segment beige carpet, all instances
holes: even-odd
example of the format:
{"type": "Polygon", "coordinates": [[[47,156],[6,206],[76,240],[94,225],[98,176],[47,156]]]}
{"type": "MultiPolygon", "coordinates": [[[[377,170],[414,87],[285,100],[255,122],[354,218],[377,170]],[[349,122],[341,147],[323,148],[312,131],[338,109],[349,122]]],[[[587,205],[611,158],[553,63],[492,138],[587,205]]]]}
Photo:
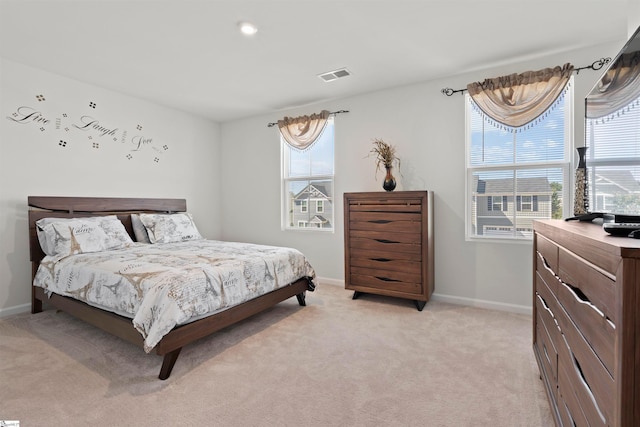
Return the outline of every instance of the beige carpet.
{"type": "Polygon", "coordinates": [[[0,420],[21,420],[21,427],[56,425],[65,426],[521,426],[553,426],[531,347],[531,318],[526,316],[433,302],[428,303],[423,312],[418,312],[411,301],[367,295],[352,301],[350,292],[336,286],[322,284],[316,292],[307,294],[307,307],[299,307],[294,297],[257,316],[184,348],[168,381],[157,380],[161,359],[66,315],[50,310],[36,315],[24,314],[0,321],[0,420]]]}

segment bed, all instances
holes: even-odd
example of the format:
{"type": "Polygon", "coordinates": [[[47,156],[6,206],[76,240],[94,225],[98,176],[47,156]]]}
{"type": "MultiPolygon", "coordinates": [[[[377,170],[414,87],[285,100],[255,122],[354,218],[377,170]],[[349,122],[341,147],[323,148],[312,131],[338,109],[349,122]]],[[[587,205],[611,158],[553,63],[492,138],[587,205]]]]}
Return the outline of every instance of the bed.
{"type": "Polygon", "coordinates": [[[28,200],[29,246],[32,265],[32,313],[37,313],[49,306],[54,307],[163,357],[159,377],[162,381],[169,377],[183,346],[202,338],[295,296],[300,306],[305,306],[306,291],[315,290],[315,271],[296,249],[205,240],[187,224],[183,234],[175,233],[175,219],[191,218],[187,211],[185,199],[74,197],[29,196],[28,200]],[[114,235],[124,244],[96,246],[96,240],[82,240],[82,232],[91,227],[107,231],[107,241],[114,243],[114,235]],[[91,277],[91,286],[72,292],[65,292],[65,283],[83,277],[91,277]],[[242,274],[241,296],[232,296],[226,284],[238,282],[232,274],[242,274]],[[125,298],[111,307],[97,297],[120,293],[125,298]],[[244,266],[243,272],[233,273],[232,254],[237,254],[244,266]],[[163,274],[136,273],[135,277],[125,274],[128,269],[163,270],[163,274]],[[55,252],[54,240],[67,241],[63,256],[55,252]],[[171,304],[159,301],[159,294],[172,296],[171,304]],[[59,238],[65,229],[71,230],[71,239],[59,238]],[[183,309],[182,300],[190,300],[194,305],[183,309]],[[254,273],[260,264],[264,264],[264,273],[254,273]],[[180,235],[179,239],[162,240],[167,236],[180,235]],[[144,220],[143,237],[140,232],[140,219],[144,220]],[[196,293],[205,288],[206,298],[196,293]],[[265,259],[252,258],[255,251],[265,259]],[[217,297],[226,292],[227,296],[219,301],[217,297]],[[155,291],[153,299],[145,296],[155,291]],[[107,265],[116,271],[106,272],[107,265]]]}

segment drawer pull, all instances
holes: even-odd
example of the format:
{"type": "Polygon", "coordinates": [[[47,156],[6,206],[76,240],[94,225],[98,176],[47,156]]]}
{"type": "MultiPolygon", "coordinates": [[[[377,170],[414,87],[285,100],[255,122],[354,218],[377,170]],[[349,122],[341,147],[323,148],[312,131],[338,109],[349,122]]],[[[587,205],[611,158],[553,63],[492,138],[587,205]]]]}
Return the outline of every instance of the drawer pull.
{"type": "Polygon", "coordinates": [[[388,244],[395,243],[399,243],[401,242],[395,241],[384,239],[373,239],[378,242],[388,244]]]}
{"type": "Polygon", "coordinates": [[[587,393],[593,404],[603,424],[606,425],[607,421],[602,413],[596,400],[591,390],[591,388],[587,382],[579,363],[575,356],[571,352],[571,358],[573,362],[574,368],[577,374],[579,379],[583,384],[587,393]]]}
{"type": "Polygon", "coordinates": [[[389,262],[393,260],[386,258],[385,258],[370,258],[370,260],[380,262],[389,262]]]}
{"type": "Polygon", "coordinates": [[[545,269],[556,278],[558,277],[557,275],[552,269],[547,262],[547,261],[544,257],[540,252],[537,252],[538,255],[542,262],[545,269]]]}
{"type": "Polygon", "coordinates": [[[540,294],[536,293],[537,298],[538,298],[543,306],[544,310],[548,312],[549,315],[553,320],[557,329],[560,330],[560,327],[554,314],[547,304],[543,297],[540,294]]]}
{"type": "Polygon", "coordinates": [[[388,278],[386,277],[373,276],[377,279],[388,282],[400,282],[400,280],[388,278]]]}
{"type": "Polygon", "coordinates": [[[378,224],[385,224],[393,222],[392,220],[371,220],[367,222],[378,224]]]}
{"type": "MultiPolygon", "coordinates": [[[[590,308],[596,312],[598,316],[604,319],[608,320],[603,312],[595,306],[581,290],[562,281],[559,282],[563,285],[570,293],[577,302],[590,308]]],[[[615,330],[615,325],[609,321],[609,322],[615,330]]]]}

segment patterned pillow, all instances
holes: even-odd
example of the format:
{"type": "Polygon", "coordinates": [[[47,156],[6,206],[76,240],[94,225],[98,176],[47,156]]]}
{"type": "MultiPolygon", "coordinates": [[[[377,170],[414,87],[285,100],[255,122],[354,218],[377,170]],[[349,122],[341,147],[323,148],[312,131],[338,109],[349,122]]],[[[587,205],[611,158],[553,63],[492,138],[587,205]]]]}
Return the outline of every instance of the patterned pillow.
{"type": "Polygon", "coordinates": [[[88,253],[121,248],[134,244],[121,221],[114,215],[108,216],[80,218],[43,218],[36,222],[38,238],[44,253],[51,256],[66,256],[81,253],[88,253]]]}
{"type": "Polygon", "coordinates": [[[133,231],[137,242],[141,243],[145,243],[147,244],[151,243],[149,236],[146,229],[144,225],[140,219],[139,214],[131,214],[131,218],[133,231]]]}
{"type": "Polygon", "coordinates": [[[190,213],[179,213],[177,214],[140,214],[139,216],[147,231],[151,243],[163,243],[178,242],[203,239],[196,226],[190,213]]]}

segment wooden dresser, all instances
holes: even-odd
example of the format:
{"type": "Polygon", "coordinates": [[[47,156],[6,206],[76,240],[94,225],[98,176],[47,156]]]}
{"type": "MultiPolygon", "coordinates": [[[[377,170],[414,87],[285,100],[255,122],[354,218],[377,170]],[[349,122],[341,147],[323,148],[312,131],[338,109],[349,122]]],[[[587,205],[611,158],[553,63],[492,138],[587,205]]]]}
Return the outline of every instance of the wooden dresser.
{"type": "Polygon", "coordinates": [[[562,426],[640,426],[640,239],[609,236],[599,224],[545,220],[534,222],[533,348],[557,425],[562,426]]]}
{"type": "Polygon", "coordinates": [[[417,308],[421,311],[433,292],[434,285],[433,222],[433,193],[428,191],[399,191],[397,192],[364,192],[344,194],[345,265],[345,289],[354,290],[354,299],[362,293],[372,293],[414,300],[417,308]]]}

